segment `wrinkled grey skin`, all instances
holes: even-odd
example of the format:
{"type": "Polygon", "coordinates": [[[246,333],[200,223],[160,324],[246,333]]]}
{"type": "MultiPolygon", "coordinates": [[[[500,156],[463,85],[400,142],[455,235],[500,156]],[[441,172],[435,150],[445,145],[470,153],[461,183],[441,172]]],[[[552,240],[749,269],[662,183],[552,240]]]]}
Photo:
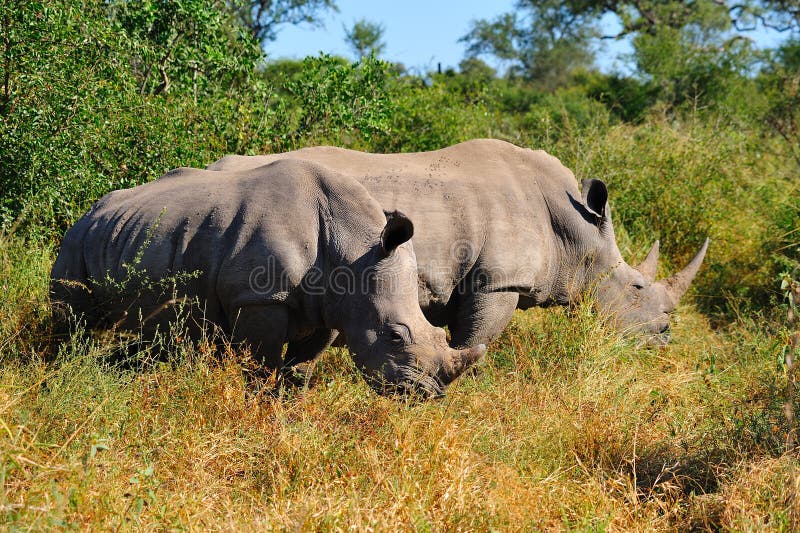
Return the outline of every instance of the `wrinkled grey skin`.
{"type": "Polygon", "coordinates": [[[417,300],[417,265],[410,241],[414,225],[401,213],[386,214],[358,181],[305,161],[280,161],[246,173],[225,172],[223,181],[216,172],[186,168],[175,169],[154,182],[107,194],[67,232],[51,274],[51,296],[55,310],[68,303],[93,326],[142,331],[148,337],[175,317],[174,295],[139,284],[120,298],[106,284],[94,282],[109,276],[119,282],[127,277],[126,263],[146,273],[148,279],[162,279],[180,272],[197,272],[200,276],[182,282],[178,294],[199,300],[191,316],[192,335],[199,336],[206,322],[214,323],[237,342],[249,343],[257,360],[272,370],[309,360],[327,348],[339,329],[347,335],[355,360],[373,386],[380,390],[415,390],[427,395],[442,395],[445,386],[484,354],[485,347],[457,350],[448,347],[444,330],[434,327],[424,318],[417,300]],[[284,361],[281,354],[284,343],[290,343],[284,361]]]}
{"type": "Polygon", "coordinates": [[[612,318],[623,332],[641,334],[656,343],[668,342],[669,316],[699,268],[707,247],[707,241],[686,269],[668,279],[654,282],[658,242],[642,265],[633,267],[624,262],[616,243],[604,183],[599,180],[584,180],[581,193],[573,173],[548,153],[521,148],[499,140],[473,140],[437,151],[405,154],[371,154],[331,147],[313,147],[287,153],[261,156],[226,156],[207,168],[211,170],[248,170],[276,160],[289,158],[313,161],[358,179],[385,209],[400,209],[416,221],[414,243],[419,269],[420,285],[419,296],[422,309],[434,325],[449,325],[454,348],[484,343],[498,335],[509,321],[515,308],[572,303],[588,290],[595,289],[597,308],[612,318]]]}

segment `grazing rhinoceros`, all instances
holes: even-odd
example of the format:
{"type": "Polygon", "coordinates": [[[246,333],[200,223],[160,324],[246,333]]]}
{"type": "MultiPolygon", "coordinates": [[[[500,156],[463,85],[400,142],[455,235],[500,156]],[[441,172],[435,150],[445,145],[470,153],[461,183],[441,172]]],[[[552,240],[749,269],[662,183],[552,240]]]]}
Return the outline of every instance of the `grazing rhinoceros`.
{"type": "Polygon", "coordinates": [[[385,209],[401,209],[415,221],[416,231],[414,242],[420,277],[419,295],[421,307],[432,324],[449,326],[453,347],[463,347],[485,342],[498,335],[509,321],[515,308],[571,303],[583,292],[594,287],[598,309],[612,316],[622,331],[642,333],[657,343],[668,342],[669,316],[697,273],[706,251],[708,240],[684,270],[667,279],[655,283],[658,241],[642,264],[634,268],[625,263],[616,244],[604,183],[598,179],[584,180],[581,193],[573,173],[548,153],[521,148],[500,140],[473,140],[432,152],[397,154],[371,154],[331,147],[312,147],[282,154],[258,156],[225,156],[207,169],[245,171],[273,161],[289,158],[313,161],[357,179],[385,209]]]}
{"type": "Polygon", "coordinates": [[[410,240],[414,231],[411,221],[399,212],[386,214],[358,181],[307,161],[277,161],[254,171],[220,173],[188,168],[174,170],[155,181],[131,189],[115,191],[103,197],[67,232],[51,274],[51,297],[57,310],[60,302],[69,304],[93,326],[140,330],[147,336],[173,319],[176,296],[153,281],[186,273],[176,295],[196,299],[199,303],[192,315],[195,336],[206,320],[218,326],[236,342],[248,342],[258,360],[273,370],[312,358],[329,346],[337,330],[345,332],[358,367],[363,370],[371,384],[380,390],[416,390],[428,395],[442,395],[444,387],[484,354],[486,346],[457,350],[448,347],[445,331],[428,324],[417,302],[417,266],[410,240]],[[290,346],[282,362],[282,347],[287,341],[290,346]],[[132,284],[120,296],[119,285],[132,284]]]}

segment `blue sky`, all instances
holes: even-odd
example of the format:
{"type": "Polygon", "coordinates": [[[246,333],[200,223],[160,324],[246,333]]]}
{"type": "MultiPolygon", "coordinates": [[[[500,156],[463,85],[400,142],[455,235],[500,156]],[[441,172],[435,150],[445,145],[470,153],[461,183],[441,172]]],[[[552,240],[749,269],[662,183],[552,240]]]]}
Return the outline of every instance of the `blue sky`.
{"type": "Polygon", "coordinates": [[[465,46],[457,40],[468,31],[471,20],[493,17],[511,9],[515,0],[404,0],[396,1],[374,0],[338,0],[339,13],[333,13],[325,18],[325,28],[287,27],[281,29],[276,41],[264,47],[271,58],[300,58],[323,51],[348,57],[352,55],[345,42],[344,25],[350,27],[354,21],[362,18],[385,25],[386,49],[382,57],[388,60],[402,63],[408,68],[415,68],[424,71],[435,69],[440,61],[444,67],[457,66],[463,57],[465,46]]]}
{"type": "MultiPolygon", "coordinates": [[[[361,18],[384,25],[386,49],[382,58],[402,63],[413,72],[423,73],[434,70],[440,62],[443,68],[456,67],[463,58],[466,46],[457,40],[468,32],[472,19],[491,18],[513,9],[514,0],[403,0],[397,1],[375,0],[338,0],[339,12],[327,14],[324,28],[311,28],[307,26],[292,27],[288,26],[281,29],[275,42],[267,43],[265,49],[270,58],[302,58],[308,55],[317,55],[320,51],[350,57],[352,53],[345,43],[345,32],[343,26],[351,27],[353,22],[361,18]]],[[[597,55],[598,64],[603,71],[626,70],[624,64],[616,59],[619,55],[631,51],[627,42],[606,41],[603,49],[597,55]]],[[[775,34],[761,31],[748,35],[764,47],[781,38],[775,34]]],[[[603,19],[604,29],[610,33],[614,31],[618,23],[610,16],[603,19]]]]}

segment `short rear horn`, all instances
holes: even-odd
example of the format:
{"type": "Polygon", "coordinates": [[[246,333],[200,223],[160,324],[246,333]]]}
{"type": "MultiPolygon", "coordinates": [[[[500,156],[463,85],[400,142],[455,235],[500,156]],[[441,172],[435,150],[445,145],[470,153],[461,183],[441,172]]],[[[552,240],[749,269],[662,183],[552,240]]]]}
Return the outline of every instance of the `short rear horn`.
{"type": "Polygon", "coordinates": [[[668,296],[673,305],[676,306],[681,297],[685,294],[698,271],[701,265],[707,250],[709,243],[708,237],[695,256],[684,269],[670,277],[659,282],[664,286],[668,296]]]}
{"type": "Polygon", "coordinates": [[[657,269],[657,265],[659,254],[660,243],[657,239],[652,246],[646,258],[637,266],[635,268],[650,282],[654,281],[657,269]]]}
{"type": "Polygon", "coordinates": [[[446,385],[450,383],[476,362],[482,358],[486,351],[486,347],[483,343],[474,347],[461,350],[452,350],[452,354],[444,361],[442,366],[438,373],[438,377],[441,382],[446,385]]]}

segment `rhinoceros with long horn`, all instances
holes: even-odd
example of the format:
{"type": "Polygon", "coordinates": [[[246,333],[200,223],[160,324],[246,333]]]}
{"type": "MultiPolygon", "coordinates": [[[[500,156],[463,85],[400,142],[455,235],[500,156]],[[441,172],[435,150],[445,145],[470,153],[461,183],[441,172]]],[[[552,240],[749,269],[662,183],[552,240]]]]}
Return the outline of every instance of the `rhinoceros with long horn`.
{"type": "Polygon", "coordinates": [[[516,308],[570,303],[591,288],[595,290],[598,310],[610,315],[622,331],[647,335],[652,342],[663,343],[669,339],[669,316],[697,273],[708,247],[707,239],[695,257],[680,273],[655,282],[658,242],[641,265],[633,268],[624,261],[616,244],[605,183],[597,179],[583,180],[581,191],[573,173],[547,152],[521,148],[499,140],[482,139],[469,141],[436,151],[401,154],[372,154],[332,147],[313,147],[281,154],[257,156],[225,156],[207,169],[245,171],[276,160],[291,158],[313,161],[358,179],[385,209],[402,209],[416,222],[415,245],[419,271],[419,299],[424,313],[434,325],[448,325],[453,347],[465,347],[487,342],[503,330],[516,308]]]}
{"type": "Polygon", "coordinates": [[[277,161],[253,171],[220,173],[188,168],[173,170],[156,181],[103,196],[66,234],[51,273],[51,297],[56,311],[67,304],[92,327],[142,331],[146,338],[168,327],[177,301],[190,297],[200,304],[191,308],[190,333],[199,337],[205,324],[215,324],[236,341],[249,343],[257,360],[271,370],[308,360],[327,348],[338,330],[345,333],[356,363],[377,390],[412,390],[433,396],[442,394],[445,386],[485,353],[485,345],[456,350],[448,346],[444,330],[432,326],[423,315],[417,299],[417,266],[411,241],[415,226],[404,214],[395,211],[387,214],[358,181],[308,161],[277,161]],[[158,282],[184,274],[178,286],[170,288],[158,282]],[[282,358],[283,345],[288,342],[287,354],[282,358]]]}

